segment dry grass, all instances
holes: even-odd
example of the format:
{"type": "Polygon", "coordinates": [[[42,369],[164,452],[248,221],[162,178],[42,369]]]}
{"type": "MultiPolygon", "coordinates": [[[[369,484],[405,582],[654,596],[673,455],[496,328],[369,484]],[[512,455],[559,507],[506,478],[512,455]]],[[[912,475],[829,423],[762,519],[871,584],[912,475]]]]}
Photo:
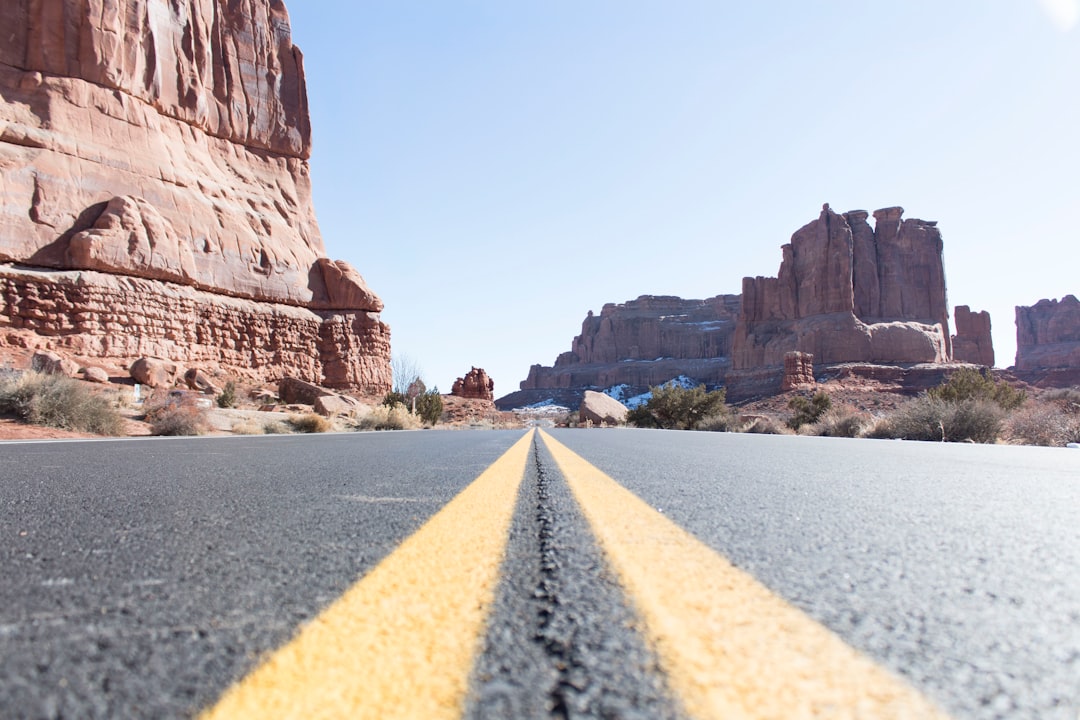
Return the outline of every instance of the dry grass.
{"type": "Polygon", "coordinates": [[[192,436],[201,435],[206,432],[209,427],[209,421],[206,409],[196,404],[196,400],[189,397],[170,397],[163,402],[152,405],[146,412],[145,420],[150,424],[152,436],[192,436]]]}
{"type": "Polygon", "coordinates": [[[403,405],[395,405],[391,407],[380,405],[370,409],[367,413],[354,420],[354,427],[358,430],[395,430],[416,429],[422,427],[422,420],[411,414],[403,405]]]}
{"type": "Polygon", "coordinates": [[[1032,400],[1008,418],[1005,424],[1005,437],[1010,443],[1054,447],[1063,447],[1071,443],[1080,443],[1080,402],[1074,402],[1066,390],[1064,394],[1056,396],[1050,395],[1049,401],[1046,394],[1037,400],[1032,400]],[[1063,398],[1064,402],[1056,401],[1063,398]]]}
{"type": "Polygon", "coordinates": [[[58,375],[48,375],[32,371],[23,373],[6,373],[0,379],[0,412],[10,412],[24,422],[69,430],[116,436],[124,432],[124,421],[108,397],[91,391],[80,382],[58,375]]]}
{"type": "Polygon", "coordinates": [[[300,415],[293,415],[288,418],[287,423],[295,432],[304,433],[322,433],[330,431],[333,427],[331,422],[326,418],[315,413],[309,413],[300,415]]]}

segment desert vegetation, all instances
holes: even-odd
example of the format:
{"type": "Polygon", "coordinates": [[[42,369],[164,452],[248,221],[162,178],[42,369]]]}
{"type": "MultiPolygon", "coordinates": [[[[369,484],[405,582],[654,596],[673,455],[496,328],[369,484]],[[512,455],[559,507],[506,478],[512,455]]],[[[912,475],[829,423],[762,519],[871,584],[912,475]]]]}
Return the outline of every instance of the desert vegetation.
{"type": "Polygon", "coordinates": [[[650,388],[651,398],[628,413],[627,422],[637,427],[690,430],[699,429],[728,429],[730,411],[725,402],[726,394],[722,389],[708,392],[702,384],[691,389],[672,384],[650,388]]]}
{"type": "Polygon", "coordinates": [[[82,383],[61,375],[50,375],[35,371],[20,372],[5,372],[0,378],[0,413],[10,413],[24,422],[69,430],[106,435],[121,435],[124,429],[123,419],[110,399],[104,395],[93,392],[82,383]]]}
{"type": "Polygon", "coordinates": [[[144,419],[150,426],[151,434],[157,436],[192,436],[205,434],[210,426],[206,407],[199,403],[199,399],[187,393],[170,393],[163,399],[152,401],[147,407],[144,419]]]}

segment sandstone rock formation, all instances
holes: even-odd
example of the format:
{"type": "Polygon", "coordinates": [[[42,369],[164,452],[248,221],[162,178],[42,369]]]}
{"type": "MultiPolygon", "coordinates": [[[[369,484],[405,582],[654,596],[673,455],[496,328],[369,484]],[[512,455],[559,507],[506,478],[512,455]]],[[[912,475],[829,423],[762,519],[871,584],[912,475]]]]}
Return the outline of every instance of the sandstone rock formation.
{"type": "MultiPolygon", "coordinates": [[[[148,330],[159,318],[142,311],[144,304],[156,312],[178,295],[188,300],[186,311],[177,314],[172,335],[219,335],[226,346],[209,360],[231,371],[272,379],[290,373],[334,387],[380,392],[390,389],[389,330],[377,317],[383,305],[349,264],[327,260],[312,205],[308,161],[311,145],[302,53],[292,44],[288,13],[280,0],[130,0],[122,4],[97,0],[6,0],[0,8],[0,188],[0,262],[57,270],[91,270],[78,278],[84,295],[110,296],[117,288],[110,276],[156,281],[139,286],[139,294],[109,299],[121,303],[92,319],[35,317],[30,325],[64,326],[48,337],[103,352],[101,357],[136,359],[128,345],[155,345],[161,358],[188,361],[183,339],[148,330]],[[93,327],[111,313],[129,317],[129,327],[93,327]],[[290,315],[305,328],[290,337],[281,321],[290,315]],[[241,310],[223,298],[259,301],[241,310]],[[246,326],[262,327],[268,336],[244,335],[246,326]],[[249,351],[244,346],[266,341],[277,347],[249,351]]],[[[18,294],[1,306],[0,327],[26,328],[18,294]]],[[[0,265],[7,290],[28,290],[25,271],[0,265]]],[[[204,341],[195,354],[205,356],[214,343],[204,341]]],[[[86,303],[68,296],[75,307],[86,303]]]]}
{"type": "Polygon", "coordinates": [[[625,423],[628,412],[627,408],[617,400],[603,393],[586,390],[579,410],[579,420],[583,423],[589,422],[595,425],[606,425],[611,426],[625,423]]]}
{"type": "Polygon", "coordinates": [[[783,258],[777,278],[744,278],[742,310],[734,337],[733,367],[737,370],[782,366],[785,353],[795,350],[812,353],[817,363],[870,362],[916,363],[949,361],[951,353],[942,253],[942,239],[935,223],[919,220],[901,220],[902,208],[889,208],[875,212],[876,227],[870,228],[865,210],[838,215],[825,205],[819,218],[800,229],[783,248],[783,258]]]}
{"type": "Polygon", "coordinates": [[[451,395],[462,398],[484,400],[490,401],[494,399],[494,382],[482,368],[473,367],[463,378],[457,378],[452,386],[451,395]]]}
{"type": "Polygon", "coordinates": [[[574,338],[571,350],[558,356],[553,367],[532,366],[527,379],[520,384],[521,389],[605,387],[624,383],[642,389],[665,382],[676,376],[685,375],[707,384],[720,383],[730,365],[731,340],[740,306],[739,295],[722,295],[702,300],[646,295],[624,303],[604,305],[598,317],[590,311],[583,323],[580,335],[574,338]]]}
{"type": "Polygon", "coordinates": [[[1080,302],[1075,295],[1067,295],[1060,300],[1043,299],[1029,307],[1016,306],[1017,343],[1016,370],[1023,372],[1040,371],[1054,369],[1080,369],[1080,302]]]}
{"type": "Polygon", "coordinates": [[[795,351],[784,354],[784,371],[780,388],[785,391],[816,385],[812,354],[795,351]]]}
{"type": "Polygon", "coordinates": [[[954,308],[954,318],[956,333],[953,337],[953,361],[971,363],[990,367],[994,366],[995,359],[992,341],[990,316],[987,311],[972,312],[968,306],[962,305],[954,308]]]}

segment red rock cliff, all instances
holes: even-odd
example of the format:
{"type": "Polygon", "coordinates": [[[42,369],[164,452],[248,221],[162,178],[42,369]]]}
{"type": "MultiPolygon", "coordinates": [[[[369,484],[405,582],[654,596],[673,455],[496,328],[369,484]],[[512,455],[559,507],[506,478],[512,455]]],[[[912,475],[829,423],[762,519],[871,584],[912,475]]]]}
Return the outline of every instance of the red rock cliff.
{"type": "Polygon", "coordinates": [[[988,311],[972,312],[968,306],[963,305],[955,307],[954,314],[956,333],[953,337],[953,359],[958,362],[965,362],[994,367],[995,359],[991,333],[991,319],[988,311]]]}
{"type": "Polygon", "coordinates": [[[624,383],[637,387],[656,385],[682,374],[706,383],[719,383],[730,366],[731,340],[739,310],[739,296],[723,295],[701,300],[646,295],[625,303],[604,305],[599,315],[590,312],[582,324],[581,334],[574,338],[571,351],[559,355],[553,367],[532,366],[528,378],[521,383],[521,389],[586,387],[591,386],[604,387],[624,383]]]}
{"type": "MultiPolygon", "coordinates": [[[[305,308],[330,323],[365,326],[362,336],[341,335],[339,345],[352,348],[341,357],[313,345],[307,349],[319,361],[303,375],[312,381],[381,392],[390,387],[389,329],[377,318],[383,304],[351,266],[327,260],[312,205],[308,161],[312,142],[301,54],[293,44],[287,11],[280,0],[127,0],[6,0],[0,7],[0,101],[0,262],[64,270],[92,270],[189,287],[202,292],[200,303],[220,295],[305,308]]],[[[22,328],[26,319],[7,304],[0,323],[22,328]]],[[[175,290],[150,284],[139,291],[166,297],[175,290]]],[[[137,314],[143,296],[129,298],[127,311],[137,314]]],[[[24,280],[12,279],[7,287],[26,286],[24,280]]],[[[167,351],[183,355],[182,342],[167,351]]],[[[297,369],[283,363],[282,374],[297,369]]]]}
{"type": "Polygon", "coordinates": [[[901,220],[902,208],[889,208],[875,212],[876,227],[870,228],[865,210],[838,215],[825,205],[819,218],[797,231],[782,249],[783,258],[777,278],[744,278],[742,309],[734,336],[733,368],[741,370],[783,366],[786,353],[796,351],[812,353],[817,363],[864,362],[910,363],[950,361],[951,354],[941,237],[935,223],[918,220],[901,220]]]}
{"type": "Polygon", "coordinates": [[[1080,301],[1073,295],[1067,295],[1060,300],[1043,299],[1031,307],[1016,306],[1017,344],[1016,369],[1020,371],[1036,371],[1052,369],[1080,369],[1080,301]]]}

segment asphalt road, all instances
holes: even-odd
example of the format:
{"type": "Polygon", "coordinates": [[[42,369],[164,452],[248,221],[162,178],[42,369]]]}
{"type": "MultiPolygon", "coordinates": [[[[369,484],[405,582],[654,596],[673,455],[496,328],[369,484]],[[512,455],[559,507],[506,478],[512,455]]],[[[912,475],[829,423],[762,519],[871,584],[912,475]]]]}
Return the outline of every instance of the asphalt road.
{"type": "MultiPolygon", "coordinates": [[[[0,444],[0,717],[190,717],[202,711],[355,584],[396,560],[398,548],[521,438],[523,433],[480,431],[204,439],[0,444]]],[[[552,431],[552,436],[757,581],[956,718],[1078,718],[1080,706],[1080,451],[653,431],[552,431]]],[[[608,562],[548,446],[535,439],[509,509],[505,553],[474,662],[461,670],[467,686],[462,713],[469,717],[678,718],[689,714],[637,612],[646,606],[630,595],[608,562]]],[[[499,513],[494,506],[446,517],[464,528],[499,513]]],[[[443,534],[435,544],[455,550],[443,534]]]]}

